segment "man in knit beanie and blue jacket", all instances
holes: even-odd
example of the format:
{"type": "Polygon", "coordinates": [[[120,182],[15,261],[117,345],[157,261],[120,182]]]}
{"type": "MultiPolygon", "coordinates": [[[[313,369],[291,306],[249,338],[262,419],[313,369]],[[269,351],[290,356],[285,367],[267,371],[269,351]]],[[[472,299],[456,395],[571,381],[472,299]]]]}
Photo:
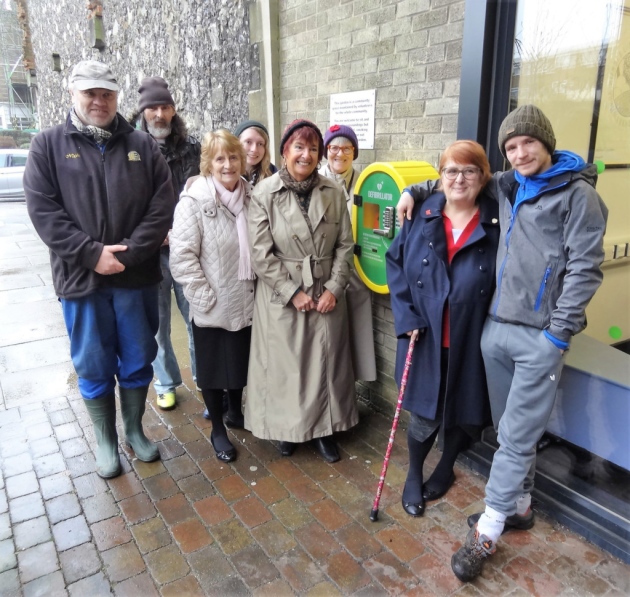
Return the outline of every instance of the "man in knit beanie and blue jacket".
{"type": "MultiPolygon", "coordinates": [[[[555,151],[556,140],[551,124],[540,108],[524,104],[509,114],[500,127],[498,139],[500,150],[510,163],[512,170],[495,174],[492,183],[499,202],[501,234],[497,256],[497,275],[496,288],[481,341],[494,425],[498,432],[499,449],[495,453],[486,490],[486,511],[468,518],[470,529],[464,545],[452,556],[452,570],[461,581],[470,582],[479,575],[487,558],[495,553],[498,539],[506,529],[530,529],[535,522],[531,506],[537,443],[544,432],[554,404],[563,366],[563,356],[573,336],[585,328],[585,309],[602,281],[603,241],[608,210],[594,188],[597,177],[596,168],[571,151],[555,151]]],[[[399,202],[399,213],[405,208],[399,202]]]]}
{"type": "Polygon", "coordinates": [[[494,457],[486,490],[486,510],[480,515],[473,515],[469,521],[472,526],[464,545],[452,558],[452,569],[460,580],[468,583],[480,574],[485,560],[494,553],[500,536],[506,528],[528,529],[534,524],[531,502],[537,443],[544,432],[553,407],[563,365],[563,357],[573,335],[585,329],[585,308],[602,281],[603,241],[608,210],[595,190],[596,168],[571,151],[555,151],[555,138],[551,124],[541,110],[532,105],[523,105],[505,117],[499,132],[499,147],[514,169],[495,176],[500,204],[501,237],[497,257],[497,285],[482,337],[482,347],[494,423],[498,430],[499,447],[494,457]]]}

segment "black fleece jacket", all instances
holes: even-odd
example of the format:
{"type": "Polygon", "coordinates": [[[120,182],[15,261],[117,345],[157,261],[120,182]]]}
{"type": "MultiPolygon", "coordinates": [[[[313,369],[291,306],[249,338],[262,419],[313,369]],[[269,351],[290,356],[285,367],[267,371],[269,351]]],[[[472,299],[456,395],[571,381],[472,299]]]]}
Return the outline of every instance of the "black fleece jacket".
{"type": "Polygon", "coordinates": [[[176,199],[174,195],[169,168],[156,143],[149,135],[133,129],[121,116],[117,115],[118,122],[116,130],[102,151],[92,138],[78,131],[72,124],[69,115],[66,123],[43,131],[33,139],[24,174],[24,186],[28,212],[37,232],[50,249],[53,282],[57,296],[70,299],[84,297],[102,286],[136,288],[158,283],[161,279],[159,263],[159,249],[170,227],[176,199]],[[123,244],[129,248],[115,255],[126,268],[122,273],[106,276],[98,274],[94,271],[104,245],[123,244]]]}

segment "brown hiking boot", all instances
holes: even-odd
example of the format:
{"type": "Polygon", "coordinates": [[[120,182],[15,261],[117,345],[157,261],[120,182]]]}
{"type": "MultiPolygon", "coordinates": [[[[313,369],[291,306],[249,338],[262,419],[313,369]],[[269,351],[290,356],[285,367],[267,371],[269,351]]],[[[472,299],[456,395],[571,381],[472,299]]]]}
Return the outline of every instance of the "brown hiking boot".
{"type": "Polygon", "coordinates": [[[484,535],[479,536],[476,525],[468,532],[464,546],[459,549],[452,557],[451,564],[453,572],[460,581],[465,582],[470,582],[480,575],[486,559],[496,551],[496,547],[491,539],[484,535]]]}
{"type": "MultiPolygon", "coordinates": [[[[503,533],[504,533],[510,530],[529,530],[535,525],[535,519],[533,511],[530,508],[523,516],[516,513],[506,518],[503,533]]],[[[483,513],[479,512],[468,516],[467,523],[471,529],[476,524],[483,513]]]]}

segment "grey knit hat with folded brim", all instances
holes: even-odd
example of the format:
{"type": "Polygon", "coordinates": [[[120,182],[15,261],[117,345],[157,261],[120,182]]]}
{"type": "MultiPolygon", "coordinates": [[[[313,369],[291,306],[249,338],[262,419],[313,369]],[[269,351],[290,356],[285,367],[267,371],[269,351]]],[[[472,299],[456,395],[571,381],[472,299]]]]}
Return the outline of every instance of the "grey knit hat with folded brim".
{"type": "Polygon", "coordinates": [[[506,116],[501,125],[498,135],[498,142],[499,148],[503,156],[507,158],[505,151],[505,145],[511,138],[519,136],[529,136],[537,139],[545,145],[551,155],[555,151],[556,143],[555,135],[550,121],[537,106],[530,104],[520,106],[506,116]]]}

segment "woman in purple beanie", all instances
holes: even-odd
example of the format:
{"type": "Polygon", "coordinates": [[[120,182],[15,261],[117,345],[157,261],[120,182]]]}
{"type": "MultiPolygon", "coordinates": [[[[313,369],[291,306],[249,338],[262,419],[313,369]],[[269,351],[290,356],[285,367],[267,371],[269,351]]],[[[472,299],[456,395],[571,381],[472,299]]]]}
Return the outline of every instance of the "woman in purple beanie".
{"type": "MultiPolygon", "coordinates": [[[[355,380],[372,381],[377,379],[372,320],[371,293],[354,270],[346,290],[352,359],[355,380]]],[[[359,156],[358,140],[352,128],[345,125],[333,124],[326,132],[324,137],[325,155],[328,161],[320,170],[320,174],[337,182],[343,189],[348,210],[351,216],[354,197],[354,188],[360,173],[353,167],[353,161],[359,156]]]]}

